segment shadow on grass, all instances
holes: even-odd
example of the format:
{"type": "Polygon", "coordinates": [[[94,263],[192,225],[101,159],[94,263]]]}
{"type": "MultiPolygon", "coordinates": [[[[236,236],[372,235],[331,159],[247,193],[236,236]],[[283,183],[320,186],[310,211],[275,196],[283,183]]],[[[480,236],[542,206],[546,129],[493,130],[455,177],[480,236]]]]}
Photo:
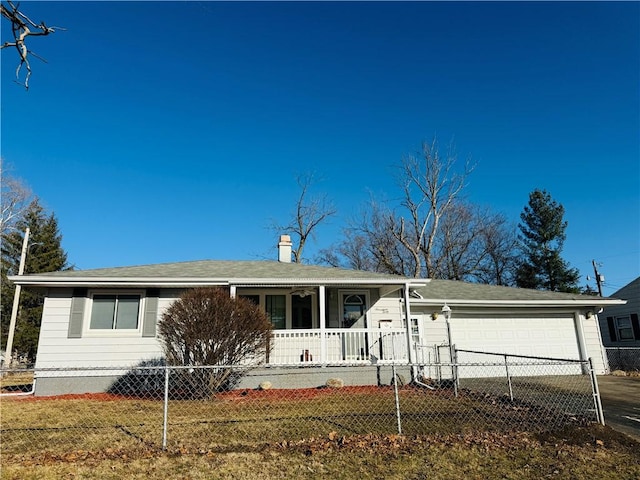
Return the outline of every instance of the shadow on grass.
{"type": "Polygon", "coordinates": [[[202,400],[212,398],[215,394],[232,390],[237,386],[241,378],[246,374],[246,370],[222,368],[177,368],[169,366],[169,376],[167,380],[167,365],[162,357],[142,362],[114,382],[106,392],[110,394],[143,399],[164,399],[166,389],[170,400],[202,400]]]}
{"type": "Polygon", "coordinates": [[[2,393],[27,393],[31,391],[33,387],[33,383],[28,383],[26,384],[10,385],[2,387],[2,393]]]}

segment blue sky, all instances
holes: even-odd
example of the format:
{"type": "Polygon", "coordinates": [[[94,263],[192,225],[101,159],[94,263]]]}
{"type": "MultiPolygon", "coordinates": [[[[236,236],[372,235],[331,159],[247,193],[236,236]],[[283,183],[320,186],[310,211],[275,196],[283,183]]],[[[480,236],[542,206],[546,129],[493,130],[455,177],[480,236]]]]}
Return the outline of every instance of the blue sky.
{"type": "MultiPolygon", "coordinates": [[[[276,235],[266,228],[272,220],[285,222],[297,197],[296,175],[311,171],[323,179],[313,190],[330,196],[340,214],[320,230],[307,255],[335,242],[345,221],[360,210],[371,194],[394,201],[399,195],[393,166],[436,135],[443,146],[453,140],[461,159],[469,157],[477,164],[465,193],[469,201],[500,211],[517,223],[530,191],[544,188],[565,207],[568,226],[564,257],[585,276],[592,274],[591,259],[601,262],[607,296],[640,275],[640,4],[636,2],[435,3],[337,2],[22,2],[22,8],[32,19],[67,28],[45,38],[34,38],[29,47],[49,63],[34,60],[29,92],[14,83],[15,57],[11,50],[2,50],[1,156],[57,216],[70,262],[80,269],[189,260],[276,258],[276,235]]],[[[3,24],[2,41],[10,33],[3,24]]]]}

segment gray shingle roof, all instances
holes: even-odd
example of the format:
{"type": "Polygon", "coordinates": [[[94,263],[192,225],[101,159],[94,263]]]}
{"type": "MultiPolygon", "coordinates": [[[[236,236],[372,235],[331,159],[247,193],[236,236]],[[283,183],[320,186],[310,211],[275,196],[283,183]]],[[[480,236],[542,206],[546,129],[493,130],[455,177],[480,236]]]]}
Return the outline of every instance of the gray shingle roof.
{"type": "Polygon", "coordinates": [[[394,275],[344,269],[329,267],[272,261],[234,261],[205,260],[199,261],[55,272],[9,278],[23,285],[40,286],[68,286],[83,285],[124,286],[128,285],[151,286],[228,284],[277,285],[315,284],[352,285],[363,284],[394,285],[411,284],[423,298],[413,300],[417,303],[439,303],[444,302],[466,304],[510,304],[568,304],[594,305],[612,303],[612,299],[565,293],[560,293],[478,284],[456,281],[415,279],[394,275]]]}
{"type": "Polygon", "coordinates": [[[640,298],[640,277],[637,278],[618,290],[612,294],[612,297],[625,299],[640,298]]]}
{"type": "Polygon", "coordinates": [[[364,280],[396,283],[413,280],[401,276],[320,266],[272,261],[234,261],[204,260],[198,261],[106,268],[87,270],[61,271],[41,274],[25,275],[25,280],[29,278],[48,278],[53,280],[81,278],[98,280],[108,278],[158,278],[224,280],[235,279],[250,279],[254,280],[271,279],[339,280],[364,280]]]}
{"type": "Polygon", "coordinates": [[[416,289],[424,299],[445,300],[452,302],[456,300],[471,301],[551,301],[581,301],[598,303],[603,298],[569,293],[563,293],[490,285],[478,284],[447,280],[431,280],[426,286],[416,289]]]}

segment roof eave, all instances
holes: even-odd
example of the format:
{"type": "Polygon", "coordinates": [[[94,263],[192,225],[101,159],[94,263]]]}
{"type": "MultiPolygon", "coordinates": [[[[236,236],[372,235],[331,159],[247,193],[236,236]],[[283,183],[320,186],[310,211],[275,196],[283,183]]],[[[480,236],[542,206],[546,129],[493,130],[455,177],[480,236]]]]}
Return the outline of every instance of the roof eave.
{"type": "Polygon", "coordinates": [[[572,300],[568,299],[564,300],[491,300],[447,299],[442,298],[432,299],[412,299],[412,303],[417,305],[432,306],[441,306],[445,303],[451,307],[453,306],[502,307],[509,307],[513,306],[522,307],[536,307],[545,306],[568,307],[595,307],[627,304],[626,300],[622,300],[611,298],[578,299],[572,300]]]}
{"type": "Polygon", "coordinates": [[[394,285],[402,286],[406,284],[412,287],[419,287],[427,285],[424,281],[400,278],[396,279],[380,278],[346,278],[342,279],[334,278],[230,278],[222,279],[195,277],[178,278],[174,277],[133,277],[129,278],[117,277],[50,277],[32,275],[28,276],[11,276],[7,278],[18,285],[25,286],[50,287],[138,287],[143,286],[166,287],[228,286],[232,285],[239,286],[276,286],[305,285],[394,285]]]}

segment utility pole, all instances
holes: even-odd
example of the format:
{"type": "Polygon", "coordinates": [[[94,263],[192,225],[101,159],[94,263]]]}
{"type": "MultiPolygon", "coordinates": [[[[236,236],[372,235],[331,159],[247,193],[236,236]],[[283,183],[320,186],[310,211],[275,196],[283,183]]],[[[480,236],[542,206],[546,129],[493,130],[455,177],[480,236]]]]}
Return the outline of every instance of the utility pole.
{"type": "Polygon", "coordinates": [[[604,276],[599,273],[597,269],[597,265],[595,261],[596,260],[592,260],[592,264],[594,269],[594,273],[597,284],[599,296],[603,297],[602,290],[602,283],[604,280],[604,276]]]}
{"type": "MultiPolygon", "coordinates": [[[[9,329],[4,359],[4,367],[10,367],[12,362],[12,354],[13,342],[18,312],[21,289],[21,285],[16,285],[15,290],[11,316],[9,329]]],[[[18,275],[23,275],[24,271],[27,250],[30,233],[30,229],[28,226],[25,231],[21,254],[18,275]]]]}

